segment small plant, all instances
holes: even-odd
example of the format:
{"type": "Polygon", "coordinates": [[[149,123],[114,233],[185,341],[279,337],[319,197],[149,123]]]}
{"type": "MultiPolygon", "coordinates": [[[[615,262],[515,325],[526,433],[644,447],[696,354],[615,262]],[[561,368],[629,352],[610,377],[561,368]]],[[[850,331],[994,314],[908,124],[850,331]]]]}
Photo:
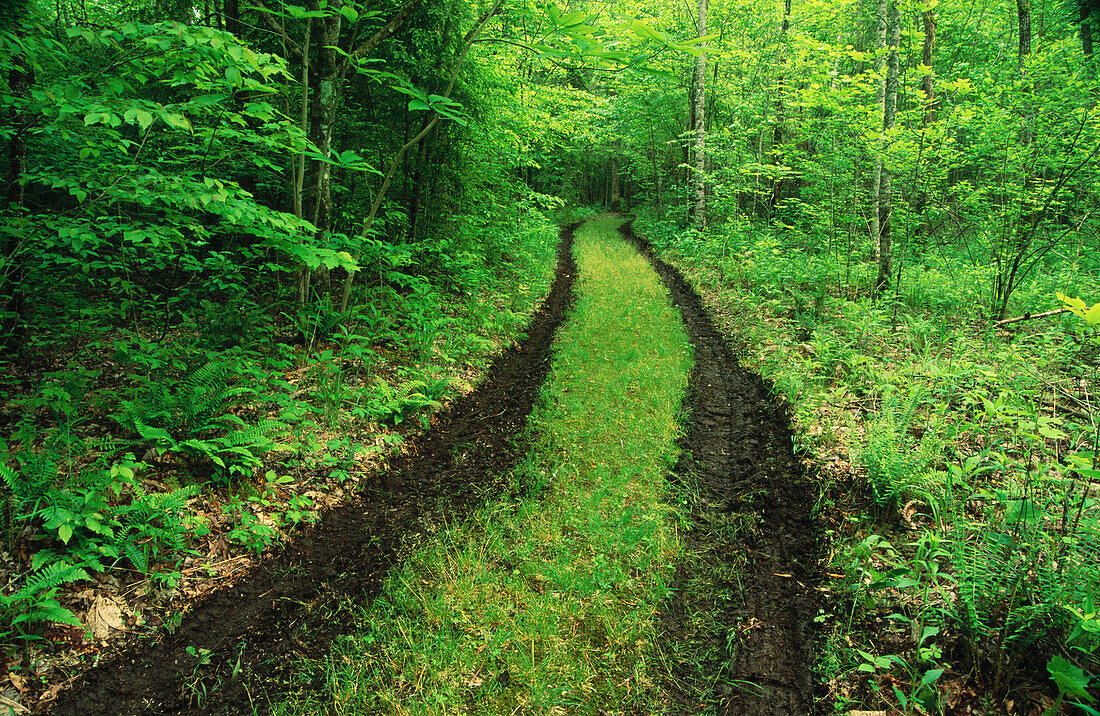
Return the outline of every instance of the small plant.
{"type": "Polygon", "coordinates": [[[88,573],[81,567],[59,561],[55,561],[39,569],[26,579],[24,585],[9,595],[0,592],[0,643],[9,645],[18,640],[32,640],[40,638],[25,628],[33,624],[52,623],[81,627],[82,623],[71,611],[63,607],[54,597],[59,587],[63,584],[90,579],[88,573]]]}
{"type": "Polygon", "coordinates": [[[861,457],[868,471],[868,478],[873,489],[876,500],[881,507],[896,507],[905,496],[913,492],[921,492],[932,502],[928,490],[929,469],[942,450],[943,443],[938,434],[939,422],[933,419],[918,429],[918,413],[926,394],[922,388],[914,388],[903,397],[897,392],[892,392],[884,401],[878,416],[868,425],[865,449],[861,457]],[[915,437],[913,432],[919,432],[921,437],[915,437]]]}
{"type": "Polygon", "coordinates": [[[237,544],[258,555],[277,541],[279,534],[278,529],[272,525],[266,523],[250,509],[236,500],[229,503],[223,507],[223,512],[228,515],[233,515],[236,522],[235,526],[228,532],[227,537],[230,542],[237,544]]]}
{"type": "Polygon", "coordinates": [[[1090,716],[1100,716],[1100,712],[1082,702],[1095,703],[1096,699],[1088,690],[1093,678],[1085,674],[1083,670],[1060,655],[1054,655],[1047,665],[1047,670],[1058,689],[1058,695],[1054,704],[1044,712],[1044,716],[1056,716],[1060,711],[1060,707],[1067,696],[1074,697],[1069,703],[1090,716]]]}

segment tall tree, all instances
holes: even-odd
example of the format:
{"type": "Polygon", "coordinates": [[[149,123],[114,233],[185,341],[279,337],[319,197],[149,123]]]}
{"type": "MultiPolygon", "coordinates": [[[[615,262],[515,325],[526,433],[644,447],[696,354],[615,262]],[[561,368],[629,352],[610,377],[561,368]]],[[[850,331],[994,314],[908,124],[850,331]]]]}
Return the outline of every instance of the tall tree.
{"type": "MultiPolygon", "coordinates": [[[[886,140],[884,151],[888,150],[891,134],[896,122],[899,66],[900,23],[899,12],[896,0],[890,0],[888,11],[889,50],[885,83],[885,92],[883,112],[883,133],[886,140]]],[[[893,266],[892,223],[892,172],[884,163],[881,173],[881,202],[879,208],[879,229],[877,247],[878,271],[876,282],[877,289],[881,291],[890,284],[893,266]]]]}
{"type": "Polygon", "coordinates": [[[785,174],[780,168],[783,163],[784,124],[786,111],[785,98],[786,74],[786,44],[790,27],[790,19],[792,7],[792,0],[785,0],[783,18],[780,30],[779,43],[780,70],[776,85],[775,114],[772,141],[772,151],[771,162],[776,168],[776,176],[768,203],[770,210],[774,211],[782,199],[785,174]]]}
{"type": "MultiPolygon", "coordinates": [[[[884,107],[886,88],[885,63],[887,30],[887,9],[889,0],[878,0],[876,18],[875,68],[876,78],[876,113],[882,112],[884,107]]],[[[876,152],[872,180],[869,226],[871,238],[877,248],[880,242],[880,215],[883,162],[883,147],[884,137],[880,131],[876,141],[876,152]]]]}
{"type": "MultiPolygon", "coordinates": [[[[706,75],[706,53],[702,52],[696,59],[694,80],[695,90],[694,102],[695,134],[695,148],[694,201],[693,220],[696,227],[701,230],[706,227],[706,184],[705,180],[706,162],[706,141],[707,137],[705,119],[706,97],[705,93],[706,75]]],[[[708,4],[707,0],[698,0],[697,32],[700,37],[705,36],[707,31],[707,20],[708,4]]]]}

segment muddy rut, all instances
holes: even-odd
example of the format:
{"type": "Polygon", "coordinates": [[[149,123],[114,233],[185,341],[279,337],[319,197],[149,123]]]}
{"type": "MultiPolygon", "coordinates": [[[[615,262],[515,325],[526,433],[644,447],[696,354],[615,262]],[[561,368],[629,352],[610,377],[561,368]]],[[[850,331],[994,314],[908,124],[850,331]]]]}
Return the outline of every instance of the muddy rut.
{"type": "MultiPolygon", "coordinates": [[[[456,401],[371,488],[333,511],[231,587],[209,595],[190,609],[177,629],[137,648],[108,657],[61,693],[48,712],[59,715],[132,714],[235,714],[267,711],[287,684],[301,678],[295,663],[324,657],[333,638],[354,630],[354,611],[340,605],[366,603],[379,593],[385,577],[407,547],[442,523],[464,518],[489,498],[503,494],[508,471],[525,451],[524,428],[549,369],[551,343],[572,302],[576,266],[571,253],[573,227],[563,228],[556,277],[549,295],[532,320],[526,338],[495,361],[476,391],[456,401]]],[[[682,277],[634,238],[629,222],[622,233],[646,254],[680,309],[696,355],[686,403],[692,416],[676,473],[682,486],[699,496],[691,519],[700,524],[715,519],[715,512],[735,516],[750,527],[735,540],[714,539],[712,530],[689,530],[685,536],[693,558],[678,571],[672,597],[660,618],[659,637],[665,646],[696,637],[685,625],[704,611],[721,629],[723,643],[706,651],[712,663],[680,663],[661,685],[667,712],[681,716],[709,713],[742,716],[813,713],[814,687],[810,672],[815,601],[813,588],[818,550],[810,514],[815,494],[792,452],[789,423],[758,376],[741,369],[695,293],[682,277]],[[721,609],[697,599],[690,585],[701,562],[708,573],[740,574],[741,582],[722,585],[732,597],[721,609]]]]}
{"type": "Polygon", "coordinates": [[[395,565],[402,546],[441,523],[463,518],[490,497],[500,495],[509,469],[525,451],[521,436],[549,369],[551,343],[572,302],[576,265],[572,257],[573,225],[562,230],[556,276],[549,294],[527,328],[527,337],[494,362],[481,384],[439,416],[430,430],[415,440],[409,453],[378,478],[378,484],[349,503],[324,515],[321,521],[268,558],[232,587],[211,594],[193,607],[175,631],[134,651],[119,654],[90,670],[59,696],[49,713],[76,716],[138,714],[243,714],[267,711],[266,704],[278,698],[280,685],[296,679],[295,662],[324,655],[333,637],[353,631],[352,610],[339,609],[345,599],[361,604],[378,594],[388,571],[395,565]],[[205,655],[202,665],[194,654],[205,655]]]}
{"type": "Polygon", "coordinates": [[[694,636],[686,626],[704,610],[715,624],[708,638],[726,643],[700,645],[695,653],[710,653],[713,663],[681,663],[663,686],[667,709],[678,715],[716,713],[731,716],[770,716],[814,713],[813,646],[819,547],[811,516],[816,493],[793,452],[789,416],[775,403],[761,377],[742,368],[703,307],[700,297],[677,270],[660,260],[626,223],[621,231],[642,251],[666,285],[682,316],[696,355],[686,400],[691,417],[676,473],[683,489],[696,493],[692,528],[684,536],[696,565],[704,563],[703,573],[729,575],[730,583],[710,585],[709,591],[723,590],[730,597],[721,610],[692,584],[697,572],[685,564],[676,575],[672,598],[661,615],[660,636],[666,647],[694,636]],[[708,526],[718,522],[739,524],[739,530],[716,531],[708,526]],[[708,691],[700,692],[700,679],[717,680],[708,691]]]}

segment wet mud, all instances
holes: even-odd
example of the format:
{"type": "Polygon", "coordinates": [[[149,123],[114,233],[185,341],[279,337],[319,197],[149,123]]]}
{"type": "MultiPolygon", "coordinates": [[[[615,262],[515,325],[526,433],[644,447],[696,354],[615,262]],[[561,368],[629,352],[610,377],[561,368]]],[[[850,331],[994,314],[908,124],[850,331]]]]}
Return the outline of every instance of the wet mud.
{"type": "Polygon", "coordinates": [[[761,377],[742,368],[705,310],[700,297],[676,269],[659,259],[628,222],[622,229],[625,238],[640,249],[663,280],[680,310],[696,356],[685,405],[690,415],[681,458],[675,470],[680,489],[692,495],[691,527],[683,534],[691,557],[678,569],[671,598],[660,617],[660,648],[667,654],[684,653],[683,640],[703,639],[714,643],[693,644],[690,653],[705,657],[674,664],[674,671],[661,687],[667,711],[678,716],[714,713],[730,716],[766,716],[813,714],[816,688],[812,673],[820,550],[818,532],[811,518],[817,492],[794,454],[789,417],[773,398],[761,377]],[[705,618],[710,626],[704,630],[693,627],[705,618]],[[700,588],[700,575],[712,582],[700,588]]]}
{"type": "Polygon", "coordinates": [[[110,656],[81,676],[48,707],[49,714],[72,716],[143,714],[263,714],[300,675],[302,662],[323,658],[333,638],[355,630],[355,608],[347,605],[366,604],[380,592],[384,579],[409,545],[441,524],[462,519],[487,500],[503,493],[508,472],[526,451],[523,431],[549,369],[551,344],[572,303],[576,265],[571,255],[573,226],[562,230],[556,276],[549,294],[532,319],[524,339],[496,359],[477,388],[436,417],[430,429],[411,443],[411,449],[350,503],[333,510],[230,587],[208,595],[188,611],[177,628],[140,647],[110,656]]]}

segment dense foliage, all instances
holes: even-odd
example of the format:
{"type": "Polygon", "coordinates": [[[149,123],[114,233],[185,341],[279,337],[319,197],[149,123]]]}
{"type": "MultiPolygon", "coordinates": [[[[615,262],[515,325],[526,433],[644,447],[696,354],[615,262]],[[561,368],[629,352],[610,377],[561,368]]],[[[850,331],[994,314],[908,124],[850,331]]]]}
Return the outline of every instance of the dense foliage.
{"type": "Polygon", "coordinates": [[[0,640],[10,644],[40,636],[49,623],[81,625],[62,585],[109,573],[144,575],[152,593],[179,582],[183,558],[222,537],[235,548],[260,552],[309,515],[312,504],[372,456],[400,446],[399,430],[446,398],[451,378],[513,336],[547,281],[552,210],[566,203],[639,211],[639,227],[709,287],[746,352],[794,408],[804,449],[823,466],[822,521],[831,532],[831,607],[820,617],[829,634],[820,667],[838,704],[941,710],[975,678],[1008,700],[1023,676],[1051,674],[1052,700],[1092,703],[1091,674],[1100,669],[1097,382],[1100,269],[1100,120],[1092,3],[861,0],[680,3],[377,2],[27,2],[0,20],[0,139],[8,149],[0,223],[0,378],[5,588],[0,593],[0,640]]]}

